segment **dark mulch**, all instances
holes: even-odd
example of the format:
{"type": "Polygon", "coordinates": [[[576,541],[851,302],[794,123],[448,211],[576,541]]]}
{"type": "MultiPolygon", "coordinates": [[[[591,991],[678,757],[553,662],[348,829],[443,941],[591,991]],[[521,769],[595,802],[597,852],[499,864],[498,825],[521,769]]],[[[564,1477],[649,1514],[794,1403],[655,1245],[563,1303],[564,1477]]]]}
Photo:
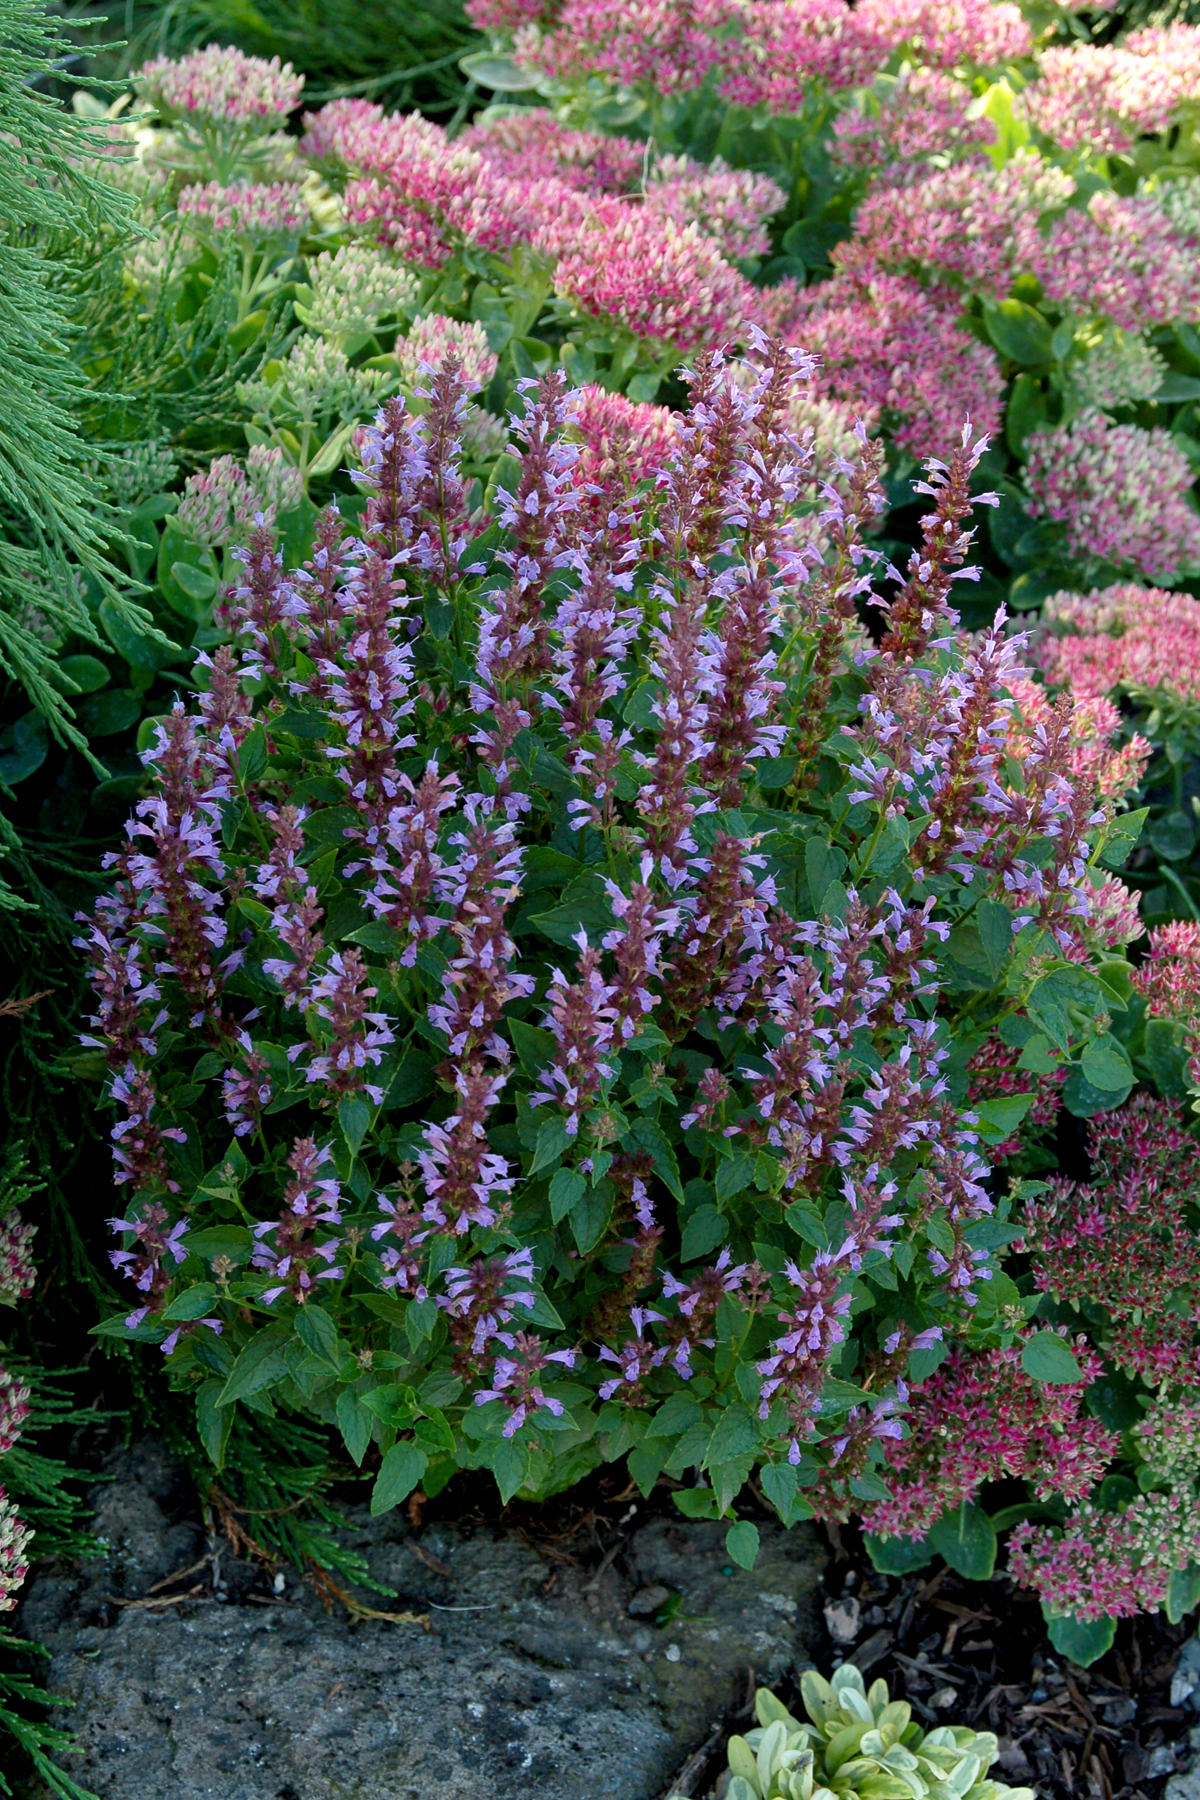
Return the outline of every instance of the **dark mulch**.
{"type": "MultiPolygon", "coordinates": [[[[869,1682],[881,1676],[927,1726],[959,1722],[995,1732],[1002,1748],[995,1778],[1035,1788],[1040,1800],[1159,1800],[1169,1776],[1191,1766],[1189,1732],[1200,1720],[1188,1701],[1171,1705],[1171,1690],[1182,1647],[1195,1631],[1195,1619],[1171,1626],[1160,1613],[1122,1622],[1112,1651],[1087,1670],[1078,1668],[1052,1650],[1036,1598],[1001,1574],[986,1582],[968,1581],[941,1566],[903,1577],[879,1576],[871,1566],[855,1530],[837,1531],[825,1583],[826,1642],[812,1651],[822,1671],[853,1660],[869,1682]]],[[[689,1772],[683,1792],[699,1797],[722,1791],[723,1749],[715,1744],[704,1764],[689,1772]]],[[[781,1690],[780,1697],[803,1717],[798,1688],[781,1690]]],[[[748,1706],[731,1728],[744,1730],[753,1721],[748,1706]]]]}

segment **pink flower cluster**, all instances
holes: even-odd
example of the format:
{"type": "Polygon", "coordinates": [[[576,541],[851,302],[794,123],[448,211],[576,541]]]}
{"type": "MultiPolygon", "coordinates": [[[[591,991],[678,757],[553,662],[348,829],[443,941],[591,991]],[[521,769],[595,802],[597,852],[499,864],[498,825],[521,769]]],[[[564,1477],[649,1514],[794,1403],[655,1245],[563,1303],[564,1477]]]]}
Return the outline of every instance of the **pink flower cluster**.
{"type": "Polygon", "coordinates": [[[461,379],[469,392],[478,392],[488,385],[498,366],[498,357],[490,348],[484,327],[476,321],[461,322],[440,314],[430,314],[416,320],[396,344],[396,355],[403,381],[412,389],[422,386],[430,372],[437,372],[451,355],[456,359],[461,379]]]}
{"type": "Polygon", "coordinates": [[[1171,583],[1200,568],[1200,517],[1190,500],[1192,474],[1186,457],[1166,429],[1113,424],[1098,408],[1084,408],[1066,427],[1033,434],[1028,441],[1026,479],[1032,516],[1064,524],[1067,554],[1086,565],[1106,564],[1158,582],[1171,583]]]}
{"type": "MultiPolygon", "coordinates": [[[[1102,1308],[1108,1322],[1096,1335],[1114,1363],[1156,1387],[1168,1382],[1200,1384],[1200,1351],[1195,1338],[1200,1319],[1200,1247],[1186,1215],[1200,1197],[1200,1168],[1180,1111],[1174,1104],[1139,1092],[1120,1111],[1098,1115],[1089,1132],[1089,1148],[1096,1174],[1090,1186],[1054,1179],[1047,1194],[1026,1206],[1027,1237],[1036,1285],[1063,1303],[1102,1308]]],[[[1136,978],[1162,1007],[1200,1000],[1200,926],[1161,927],[1153,976],[1148,976],[1146,962],[1136,978]]]]}
{"type": "Polygon", "coordinates": [[[617,517],[642,481],[652,480],[669,461],[678,443],[676,416],[661,407],[647,403],[636,403],[592,383],[578,390],[569,428],[571,437],[578,442],[579,452],[570,470],[570,481],[579,493],[579,518],[585,528],[599,529],[602,525],[618,536],[617,517]]]}
{"type": "Polygon", "coordinates": [[[0,1456],[7,1454],[17,1442],[25,1421],[28,1417],[30,1390],[0,1366],[0,1456]]]}
{"type": "Polygon", "coordinates": [[[517,0],[475,0],[467,12],[485,28],[514,33],[518,58],[557,80],[576,81],[597,74],[625,87],[645,84],[666,95],[697,88],[714,69],[719,71],[719,93],[735,103],[779,113],[797,111],[815,83],[834,89],[868,85],[891,55],[903,46],[934,68],[995,67],[1031,53],[1032,36],[1017,6],[993,0],[867,0],[855,7],[842,0],[611,0],[569,0],[557,11],[517,0]]]}
{"type": "Polygon", "coordinates": [[[1038,78],[1025,91],[1021,101],[1029,122],[1064,149],[1099,155],[1129,152],[1138,136],[1160,134],[1169,129],[1181,104],[1200,97],[1200,28],[1188,24],[1134,32],[1119,45],[1048,48],[1040,58],[1038,78]]]}
{"type": "Polygon", "coordinates": [[[633,192],[641,181],[647,158],[646,147],[625,137],[610,137],[565,126],[546,109],[534,108],[471,125],[455,140],[481,155],[498,174],[515,181],[537,182],[551,176],[581,193],[595,195],[633,192]]]}
{"type": "Polygon", "coordinates": [[[1049,1388],[1026,1374],[1021,1363],[1022,1343],[978,1353],[957,1347],[936,1372],[912,1393],[907,1418],[909,1434],[886,1443],[888,1499],[863,1511],[864,1526],[880,1536],[923,1537],[943,1513],[973,1499],[985,1482],[1014,1476],[1032,1481],[1040,1498],[1056,1493],[1078,1500],[1100,1480],[1119,1445],[1120,1437],[1084,1412],[1085,1387],[1101,1373],[1102,1363],[1080,1336],[1072,1345],[1081,1369],[1080,1381],[1049,1388]]]}
{"type": "Polygon", "coordinates": [[[206,122],[265,128],[282,126],[299,104],[306,78],[296,73],[291,64],[282,64],[277,56],[267,60],[247,55],[235,48],[211,44],[180,59],[161,57],[148,62],[140,72],[139,85],[150,103],[165,117],[187,116],[206,122]]]}
{"type": "Polygon", "coordinates": [[[12,1610],[16,1604],[16,1595],[28,1572],[27,1549],[32,1533],[8,1498],[4,1488],[0,1485],[0,1613],[12,1610]]]}
{"type": "Polygon", "coordinates": [[[248,451],[245,469],[233,455],[217,456],[207,470],[187,478],[176,515],[179,525],[196,541],[216,548],[239,541],[256,515],[261,513],[270,519],[299,505],[304,490],[299,472],[284,462],[282,449],[257,444],[248,451]]]}
{"type": "Polygon", "coordinates": [[[851,8],[842,0],[759,0],[758,4],[743,9],[743,33],[735,48],[726,47],[720,93],[735,103],[782,114],[799,110],[817,82],[835,90],[867,85],[888,55],[888,45],[864,7],[851,8]]]}
{"type": "Polygon", "coordinates": [[[700,165],[685,156],[662,156],[656,164],[644,197],[646,206],[682,227],[692,224],[719,245],[724,256],[734,259],[765,255],[770,246],[764,221],[784,207],[788,196],[771,178],[746,170],[731,170],[719,156],[710,165],[700,165]]]}
{"type": "Polygon", "coordinates": [[[207,230],[217,234],[234,234],[250,240],[294,236],[306,229],[310,221],[309,209],[298,184],[290,183],[269,184],[240,182],[227,185],[213,181],[184,187],[177,200],[178,215],[190,223],[192,229],[207,230]]]}
{"type": "Polygon", "coordinates": [[[30,1247],[37,1228],[23,1222],[18,1212],[11,1211],[0,1218],[0,1304],[13,1305],[32,1294],[35,1274],[30,1247]]]}
{"type": "Polygon", "coordinates": [[[690,354],[699,348],[740,338],[745,319],[754,316],[756,295],[746,280],[724,260],[717,245],[694,224],[680,226],[673,220],[611,200],[598,201],[587,220],[560,256],[554,273],[557,294],[572,299],[585,313],[615,321],[636,337],[660,341],[666,353],[690,354]]]}
{"type": "Polygon", "coordinates": [[[1194,1089],[1200,1092],[1200,925],[1191,921],[1174,921],[1150,931],[1150,953],[1134,972],[1134,984],[1146,998],[1150,1015],[1174,1020],[1182,1029],[1184,1046],[1189,1058],[1189,1076],[1194,1089]]]}
{"type": "Polygon", "coordinates": [[[890,184],[904,184],[919,177],[921,160],[934,156],[947,160],[971,155],[995,140],[995,129],[987,118],[968,118],[968,109],[974,97],[967,84],[936,69],[917,68],[896,82],[890,93],[873,108],[840,112],[834,121],[832,149],[836,159],[848,167],[885,173],[890,184]]]}
{"type": "Polygon", "coordinates": [[[949,288],[923,286],[916,278],[878,273],[868,278],[841,276],[791,294],[787,336],[821,359],[813,383],[816,392],[844,403],[876,430],[886,423],[898,445],[919,456],[928,454],[958,431],[965,416],[980,433],[991,434],[1001,426],[1003,380],[995,352],[964,331],[959,297],[949,288]]]}
{"type": "Polygon", "coordinates": [[[653,85],[660,93],[669,94],[699,86],[708,72],[723,61],[723,46],[717,34],[737,12],[737,0],[566,0],[554,21],[554,29],[544,35],[535,25],[517,33],[518,56],[560,80],[598,71],[626,87],[641,82],[653,85]]]}
{"type": "Polygon", "coordinates": [[[1039,661],[1049,683],[1069,684],[1076,696],[1103,696],[1122,688],[1168,691],[1186,699],[1200,699],[1200,602],[1190,595],[1120,583],[1085,595],[1061,591],[1047,599],[1042,616],[1051,629],[1040,643],[1039,661]]]}
{"type": "Polygon", "coordinates": [[[1085,1501],[1061,1529],[1025,1523],[1015,1529],[1009,1543],[1009,1568],[1017,1581],[1036,1590],[1051,1615],[1069,1614],[1083,1621],[1104,1617],[1126,1617],[1158,1609],[1166,1597],[1172,1574],[1200,1558],[1200,1518],[1190,1495],[1153,1493],[1133,1498],[1122,1511],[1107,1511],[1085,1501]]]}

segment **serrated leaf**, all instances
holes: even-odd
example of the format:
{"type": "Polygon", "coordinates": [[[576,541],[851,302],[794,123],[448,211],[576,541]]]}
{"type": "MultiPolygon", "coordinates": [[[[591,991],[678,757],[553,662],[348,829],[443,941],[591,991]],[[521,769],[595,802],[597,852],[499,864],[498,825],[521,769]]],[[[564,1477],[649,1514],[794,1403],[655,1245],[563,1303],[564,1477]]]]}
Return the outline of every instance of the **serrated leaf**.
{"type": "Polygon", "coordinates": [[[1133,1085],[1134,1073],[1128,1055],[1117,1039],[1109,1033],[1087,1044],[1081,1056],[1080,1067],[1085,1078],[1092,1086],[1105,1092],[1116,1091],[1124,1093],[1133,1085]]]}
{"type": "Polygon", "coordinates": [[[298,1310],[295,1323],[297,1336],[309,1351],[337,1369],[340,1363],[337,1329],[332,1318],[320,1305],[311,1302],[298,1310]]]}
{"type": "Polygon", "coordinates": [[[688,1216],[683,1228],[680,1254],[683,1262],[689,1262],[709,1253],[723,1242],[728,1232],[728,1223],[715,1206],[704,1203],[688,1216]]]}
{"type": "Polygon", "coordinates": [[[215,1471],[222,1469],[235,1408],[218,1404],[222,1383],[218,1380],[210,1380],[203,1383],[196,1395],[197,1435],[215,1471]]]}
{"type": "Polygon", "coordinates": [[[371,1439],[371,1415],[362,1403],[361,1397],[350,1388],[346,1388],[338,1395],[335,1411],[338,1425],[348,1452],[355,1464],[360,1467],[371,1439]]]}
{"type": "Polygon", "coordinates": [[[706,1469],[745,1455],[757,1447],[760,1437],[759,1424],[744,1403],[736,1400],[725,1407],[716,1424],[702,1466],[706,1469]]]}
{"type": "Polygon", "coordinates": [[[576,1170],[558,1168],[551,1179],[549,1189],[551,1219],[556,1224],[569,1214],[578,1201],[582,1199],[587,1190],[587,1179],[576,1170]]]}
{"type": "Polygon", "coordinates": [[[511,1439],[501,1438],[493,1447],[491,1455],[491,1466],[503,1503],[507,1503],[524,1484],[529,1468],[529,1456],[527,1446],[515,1437],[511,1439]]]}
{"type": "Polygon", "coordinates": [[[406,1499],[418,1485],[426,1469],[428,1460],[424,1451],[411,1440],[403,1440],[393,1446],[384,1458],[373,1488],[370,1506],[371,1516],[379,1516],[391,1510],[406,1499]]]}
{"type": "Polygon", "coordinates": [[[217,1300],[217,1289],[212,1283],[198,1283],[187,1289],[173,1300],[157,1317],[163,1323],[189,1322],[203,1317],[210,1313],[217,1300]]]}
{"type": "Polygon", "coordinates": [[[241,1351],[219,1397],[218,1404],[227,1407],[237,1400],[245,1400],[265,1389],[284,1374],[286,1347],[291,1338],[291,1327],[286,1321],[279,1321],[260,1330],[241,1351]]]}

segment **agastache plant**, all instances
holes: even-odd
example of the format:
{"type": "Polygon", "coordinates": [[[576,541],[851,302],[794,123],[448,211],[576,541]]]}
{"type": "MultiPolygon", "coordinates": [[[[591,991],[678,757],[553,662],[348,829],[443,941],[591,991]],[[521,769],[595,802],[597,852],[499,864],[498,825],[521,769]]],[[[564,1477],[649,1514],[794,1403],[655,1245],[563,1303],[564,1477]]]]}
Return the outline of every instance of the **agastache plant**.
{"type": "Polygon", "coordinates": [[[603,408],[611,426],[654,433],[653,454],[606,493],[578,475],[598,401],[554,370],[525,386],[487,513],[462,471],[462,418],[475,380],[451,334],[414,410],[393,397],[357,439],[362,507],[353,526],[328,506],[302,567],[289,566],[266,514],[250,530],[230,611],[235,639],[196,663],[197,698],[168,714],[145,753],[146,788],[81,941],[98,998],[87,1041],[106,1050],[120,1206],[113,1260],[133,1291],[109,1331],[161,1346],[173,1381],[221,1415],[249,1398],[324,1422],[374,1477],[377,1510],[470,1466],[492,1468],[504,1495],[543,1492],[602,1461],[624,1458],[643,1492],[667,1473],[690,1514],[729,1519],[752,1471],[784,1521],[879,1503],[921,1358],[983,1345],[999,1367],[1023,1352],[1027,1316],[999,1262],[1013,1200],[992,1175],[988,1147],[1009,1143],[1036,1086],[968,1105],[968,1061],[988,1038],[1047,1044],[1063,1066],[1114,1086],[1128,1065],[1110,1027],[1120,988],[1088,925],[1111,845],[1123,856],[1112,750],[1064,698],[1043,714],[1021,684],[1025,641],[1000,618],[976,641],[960,633],[954,600],[972,555],[972,481],[986,445],[969,426],[922,483],[922,542],[902,574],[872,544],[882,467],[864,432],[853,459],[824,466],[791,425],[812,359],[748,325],[749,361],[709,346],[682,375],[691,404],[671,425],[603,408]]]}

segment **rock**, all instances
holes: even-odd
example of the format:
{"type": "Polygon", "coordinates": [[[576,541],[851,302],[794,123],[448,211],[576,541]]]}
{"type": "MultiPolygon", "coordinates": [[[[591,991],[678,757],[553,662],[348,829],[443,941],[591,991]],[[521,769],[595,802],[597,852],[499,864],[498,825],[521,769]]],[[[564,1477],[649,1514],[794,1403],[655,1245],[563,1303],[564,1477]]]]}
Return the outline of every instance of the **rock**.
{"type": "Polygon", "coordinates": [[[1148,1778],[1153,1779],[1174,1773],[1176,1765],[1175,1748],[1173,1744],[1163,1744],[1153,1748],[1150,1752],[1149,1759],[1145,1773],[1148,1778]]]}
{"type": "Polygon", "coordinates": [[[1164,1800],[1200,1800],[1200,1764],[1185,1772],[1171,1776],[1164,1789],[1164,1800]]]}
{"type": "Polygon", "coordinates": [[[644,1617],[658,1613],[670,1598],[670,1591],[659,1583],[639,1590],[630,1600],[626,1608],[628,1615],[635,1617],[644,1617]]]}
{"type": "Polygon", "coordinates": [[[53,1653],[46,1685],[77,1703],[63,1719],[83,1749],[70,1773],[105,1800],[514,1800],[650,1800],[746,1690],[748,1670],[768,1685],[809,1664],[824,1559],[812,1530],[765,1525],[755,1571],[729,1566],[721,1523],[642,1515],[601,1577],[542,1559],[525,1535],[437,1522],[419,1536],[428,1558],[409,1553],[417,1539],[400,1511],[377,1521],[356,1510],[343,1537],[399,1597],[361,1596],[367,1605],[425,1616],[425,1626],[326,1615],[308,1583],[289,1570],[281,1595],[258,1570],[233,1558],[227,1541],[207,1537],[181,1466],[150,1440],[117,1458],[92,1499],[106,1554],[96,1562],[40,1569],[27,1586],[19,1626],[53,1653]],[[631,1599],[654,1588],[680,1596],[669,1633],[626,1615],[631,1599]],[[151,1596],[149,1589],[184,1570],[190,1573],[151,1596]],[[182,1605],[161,1602],[197,1588],[182,1605]]]}
{"type": "Polygon", "coordinates": [[[851,1644],[859,1633],[861,1620],[861,1605],[857,1598],[845,1596],[824,1606],[824,1619],[831,1638],[835,1644],[851,1644]]]}
{"type": "Polygon", "coordinates": [[[1137,1703],[1131,1696],[1125,1696],[1112,1701],[1101,1700],[1097,1703],[1103,1708],[1104,1723],[1109,1726],[1119,1727],[1132,1722],[1137,1715],[1137,1703]]]}

